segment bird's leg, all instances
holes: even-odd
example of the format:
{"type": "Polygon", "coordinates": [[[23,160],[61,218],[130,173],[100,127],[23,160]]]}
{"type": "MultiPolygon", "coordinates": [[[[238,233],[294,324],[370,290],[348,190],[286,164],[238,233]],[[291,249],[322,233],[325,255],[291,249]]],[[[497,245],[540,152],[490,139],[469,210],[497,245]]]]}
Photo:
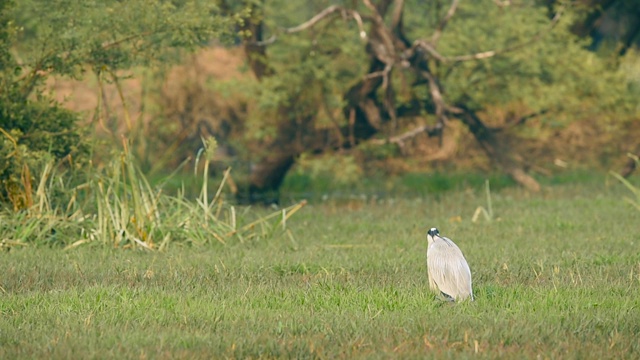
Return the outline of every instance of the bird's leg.
{"type": "Polygon", "coordinates": [[[441,294],[446,301],[454,302],[456,300],[453,297],[441,291],[441,294]]]}

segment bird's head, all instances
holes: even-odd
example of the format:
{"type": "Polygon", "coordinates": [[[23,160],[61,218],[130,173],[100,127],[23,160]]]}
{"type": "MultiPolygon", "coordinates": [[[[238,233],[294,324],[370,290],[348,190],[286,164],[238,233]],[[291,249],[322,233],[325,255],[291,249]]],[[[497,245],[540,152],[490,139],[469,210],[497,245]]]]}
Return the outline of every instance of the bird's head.
{"type": "Polygon", "coordinates": [[[434,237],[439,235],[439,233],[438,229],[434,227],[428,230],[427,235],[428,244],[430,245],[433,243],[434,239],[434,237]]]}

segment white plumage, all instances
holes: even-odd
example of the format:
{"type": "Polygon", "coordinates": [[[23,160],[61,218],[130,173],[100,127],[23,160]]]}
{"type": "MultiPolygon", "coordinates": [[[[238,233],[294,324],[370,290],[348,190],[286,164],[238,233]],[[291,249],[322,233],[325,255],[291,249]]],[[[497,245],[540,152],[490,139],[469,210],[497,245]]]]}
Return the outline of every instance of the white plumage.
{"type": "Polygon", "coordinates": [[[470,269],[466,260],[458,246],[449,238],[441,236],[437,228],[431,228],[427,233],[428,244],[427,255],[427,265],[430,288],[437,292],[441,292],[444,296],[450,300],[457,301],[469,298],[473,301],[473,296],[471,274],[470,269]]]}

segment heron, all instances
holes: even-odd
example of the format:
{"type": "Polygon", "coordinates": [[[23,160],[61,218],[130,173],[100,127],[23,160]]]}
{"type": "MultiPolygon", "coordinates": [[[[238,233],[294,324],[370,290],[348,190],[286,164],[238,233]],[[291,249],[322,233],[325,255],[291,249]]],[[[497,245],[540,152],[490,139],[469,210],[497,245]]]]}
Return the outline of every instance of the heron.
{"type": "Polygon", "coordinates": [[[464,256],[458,246],[449,238],[441,236],[437,228],[431,228],[427,233],[428,246],[427,253],[427,268],[430,288],[436,292],[440,292],[448,301],[460,301],[469,298],[473,301],[472,280],[469,266],[464,256]]]}

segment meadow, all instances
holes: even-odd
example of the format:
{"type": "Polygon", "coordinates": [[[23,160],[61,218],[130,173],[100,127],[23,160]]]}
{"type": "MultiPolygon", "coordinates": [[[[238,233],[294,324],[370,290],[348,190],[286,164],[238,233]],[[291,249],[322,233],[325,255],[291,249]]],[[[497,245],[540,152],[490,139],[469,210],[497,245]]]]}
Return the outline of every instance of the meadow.
{"type": "Polygon", "coordinates": [[[232,242],[172,243],[161,251],[115,248],[96,242],[65,249],[46,245],[10,247],[0,254],[0,359],[108,359],[315,358],[321,359],[402,358],[624,359],[640,357],[640,212],[622,199],[631,193],[612,178],[579,184],[572,183],[549,186],[535,196],[511,186],[491,192],[492,217],[470,221],[475,211],[488,203],[482,188],[458,189],[439,193],[399,197],[313,200],[268,236],[232,242]],[[429,291],[426,270],[426,230],[434,226],[460,246],[472,270],[476,301],[453,304],[441,301],[429,291]]]}

